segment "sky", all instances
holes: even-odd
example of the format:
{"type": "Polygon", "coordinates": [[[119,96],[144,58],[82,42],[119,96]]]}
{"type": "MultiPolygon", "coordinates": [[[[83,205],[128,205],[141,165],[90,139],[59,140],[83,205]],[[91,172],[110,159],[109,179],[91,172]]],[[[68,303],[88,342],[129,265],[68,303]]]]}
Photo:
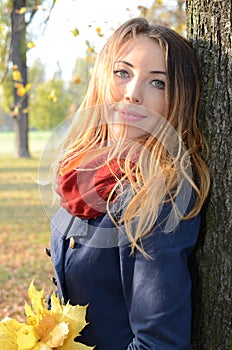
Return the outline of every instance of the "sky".
{"type": "Polygon", "coordinates": [[[54,8],[52,12],[46,29],[42,36],[40,27],[44,14],[39,12],[33,20],[33,25],[29,28],[33,34],[38,33],[37,38],[32,38],[36,46],[29,51],[27,57],[29,67],[38,57],[46,66],[47,78],[50,79],[60,66],[63,79],[68,81],[72,79],[72,71],[78,57],[85,57],[86,44],[85,43],[86,40],[93,44],[98,52],[115,29],[121,24],[129,18],[139,16],[140,12],[138,8],[139,5],[147,7],[151,6],[154,0],[116,0],[112,1],[108,0],[57,0],[54,8]],[[100,38],[97,34],[96,30],[97,26],[101,28],[101,33],[105,35],[100,38]],[[71,31],[76,28],[79,30],[79,35],[75,37],[71,31]]]}

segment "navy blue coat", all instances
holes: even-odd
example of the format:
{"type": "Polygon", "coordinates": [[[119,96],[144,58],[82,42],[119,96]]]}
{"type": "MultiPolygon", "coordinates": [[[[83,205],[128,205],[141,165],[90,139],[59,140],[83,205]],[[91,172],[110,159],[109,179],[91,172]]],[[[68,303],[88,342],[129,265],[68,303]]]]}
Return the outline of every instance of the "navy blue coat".
{"type": "Polygon", "coordinates": [[[87,325],[77,340],[88,345],[96,345],[96,350],[191,350],[191,280],[188,268],[188,260],[197,239],[200,222],[199,216],[187,221],[181,220],[174,232],[164,233],[164,223],[169,208],[164,207],[159,218],[160,225],[156,226],[142,241],[143,247],[151,258],[147,258],[136,250],[132,255],[128,241],[123,233],[119,233],[107,214],[94,219],[87,220],[74,217],[61,208],[52,220],[51,255],[57,280],[59,296],[66,302],[70,300],[71,304],[89,305],[87,309],[87,325]]]}

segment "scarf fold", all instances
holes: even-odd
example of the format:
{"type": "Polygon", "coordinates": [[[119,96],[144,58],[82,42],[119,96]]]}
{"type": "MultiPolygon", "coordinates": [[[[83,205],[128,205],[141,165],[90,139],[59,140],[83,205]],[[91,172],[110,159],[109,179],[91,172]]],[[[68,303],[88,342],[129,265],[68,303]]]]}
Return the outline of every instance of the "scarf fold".
{"type": "MultiPolygon", "coordinates": [[[[73,215],[86,219],[95,218],[106,213],[107,209],[107,200],[117,181],[117,178],[121,179],[124,174],[119,166],[117,158],[109,161],[109,165],[105,164],[107,157],[106,153],[97,157],[86,164],[80,166],[80,161],[78,158],[71,161],[68,165],[64,162],[57,177],[57,183],[56,191],[60,198],[60,205],[73,215]]],[[[113,193],[111,204],[116,199],[117,194],[113,193]]]]}

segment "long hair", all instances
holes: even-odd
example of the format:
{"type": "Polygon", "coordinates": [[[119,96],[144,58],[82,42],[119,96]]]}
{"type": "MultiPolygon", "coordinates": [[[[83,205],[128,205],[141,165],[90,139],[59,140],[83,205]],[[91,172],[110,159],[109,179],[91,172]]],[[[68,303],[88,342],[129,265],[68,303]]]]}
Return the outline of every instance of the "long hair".
{"type": "MultiPolygon", "coordinates": [[[[114,64],[123,45],[128,41],[142,35],[151,39],[162,47],[164,54],[167,73],[167,79],[165,91],[166,110],[164,117],[167,123],[154,134],[149,135],[129,145],[123,141],[123,132],[117,146],[113,145],[109,153],[111,157],[125,158],[124,169],[125,177],[117,180],[114,191],[119,188],[123,191],[127,189],[121,185],[123,180],[130,184],[131,196],[121,218],[133,250],[136,246],[141,251],[141,239],[148,234],[157,221],[160,206],[165,202],[169,201],[175,209],[175,215],[181,219],[187,220],[198,214],[208,193],[210,180],[208,169],[202,155],[205,149],[202,134],[199,130],[196,119],[200,92],[197,62],[189,42],[174,31],[162,25],[150,25],[144,18],[134,18],[121,25],[108,40],[98,56],[86,95],[74,119],[62,145],[62,151],[56,164],[64,160],[72,160],[72,157],[80,156],[88,151],[110,149],[105,146],[109,131],[106,120],[107,105],[113,98],[113,76],[114,64]],[[183,213],[175,202],[186,184],[192,188],[196,198],[190,208],[183,213]],[[136,158],[136,163],[131,167],[131,160],[136,158]],[[176,134],[175,143],[172,139],[176,134]],[[136,226],[132,225],[136,219],[136,226]]],[[[108,204],[108,210],[112,220],[116,222],[111,212],[108,204]]]]}

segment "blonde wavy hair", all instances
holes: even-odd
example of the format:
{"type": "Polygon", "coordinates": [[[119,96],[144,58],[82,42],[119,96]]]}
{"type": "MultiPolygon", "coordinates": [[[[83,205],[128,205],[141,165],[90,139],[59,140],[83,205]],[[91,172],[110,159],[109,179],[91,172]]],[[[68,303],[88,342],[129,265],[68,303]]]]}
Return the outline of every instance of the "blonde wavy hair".
{"type": "Polygon", "coordinates": [[[201,209],[209,190],[210,180],[208,168],[203,158],[205,150],[202,134],[199,130],[196,119],[200,92],[197,62],[189,42],[174,31],[162,25],[150,25],[144,18],[135,18],[126,22],[117,29],[104,46],[97,58],[86,95],[62,143],[59,159],[55,162],[54,171],[56,172],[61,161],[71,161],[75,157],[83,155],[87,152],[94,157],[97,153],[108,152],[108,164],[110,159],[117,157],[125,160],[123,165],[119,162],[125,174],[121,179],[117,179],[115,187],[109,197],[107,209],[113,221],[118,225],[123,223],[133,251],[135,247],[142,251],[141,239],[149,233],[157,221],[160,206],[166,202],[170,202],[179,220],[187,220],[198,214],[201,209]],[[126,42],[140,35],[150,38],[160,45],[164,52],[167,75],[167,80],[165,90],[166,109],[164,118],[167,122],[161,124],[157,131],[132,142],[125,141],[125,130],[116,144],[105,146],[109,133],[106,115],[108,111],[106,104],[113,100],[114,90],[114,64],[117,59],[120,50],[126,42]],[[110,209],[110,203],[113,192],[117,191],[121,196],[129,187],[123,185],[126,179],[132,193],[120,220],[116,220],[110,209]],[[192,203],[190,208],[183,213],[175,202],[186,183],[193,189],[195,199],[192,203]],[[136,162],[131,165],[131,161],[136,155],[136,162]],[[176,135],[175,142],[171,143],[176,135]],[[136,219],[136,225],[132,224],[136,219]]]}

